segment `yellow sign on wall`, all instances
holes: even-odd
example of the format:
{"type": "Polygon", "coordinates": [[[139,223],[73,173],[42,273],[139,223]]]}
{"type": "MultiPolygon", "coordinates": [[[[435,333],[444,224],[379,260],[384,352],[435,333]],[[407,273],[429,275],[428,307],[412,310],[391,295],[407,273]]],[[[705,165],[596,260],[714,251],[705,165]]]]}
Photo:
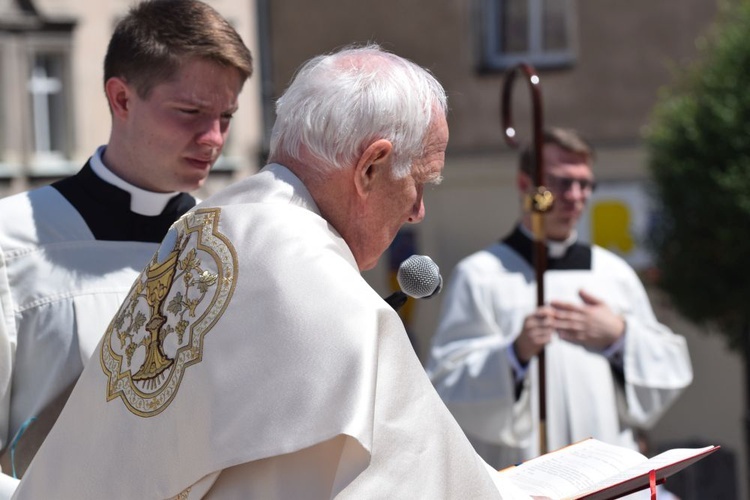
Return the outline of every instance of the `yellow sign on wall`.
{"type": "Polygon", "coordinates": [[[606,248],[622,257],[637,270],[648,268],[653,262],[646,244],[649,225],[653,215],[653,205],[649,197],[644,182],[607,182],[599,184],[589,203],[589,208],[582,218],[578,229],[580,239],[606,248]]]}

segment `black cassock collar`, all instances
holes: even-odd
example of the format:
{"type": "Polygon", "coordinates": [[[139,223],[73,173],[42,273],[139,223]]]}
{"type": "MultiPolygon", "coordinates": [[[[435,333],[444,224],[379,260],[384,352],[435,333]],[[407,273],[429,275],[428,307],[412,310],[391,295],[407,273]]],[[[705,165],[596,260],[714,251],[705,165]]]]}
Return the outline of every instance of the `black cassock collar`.
{"type": "Polygon", "coordinates": [[[170,199],[161,214],[154,216],[147,216],[135,213],[130,210],[130,194],[123,190],[100,179],[87,163],[76,175],[63,179],[52,184],[80,214],[97,240],[151,242],[158,243],[162,241],[172,223],[196,204],[196,200],[188,193],[181,193],[170,199]]]}
{"type": "MultiPolygon", "coordinates": [[[[590,246],[576,242],[569,246],[561,257],[557,258],[547,257],[547,269],[554,270],[590,270],[592,265],[592,252],[590,246]]],[[[533,241],[521,231],[520,226],[516,226],[513,232],[500,241],[505,244],[515,251],[529,263],[533,267],[533,241]]]]}

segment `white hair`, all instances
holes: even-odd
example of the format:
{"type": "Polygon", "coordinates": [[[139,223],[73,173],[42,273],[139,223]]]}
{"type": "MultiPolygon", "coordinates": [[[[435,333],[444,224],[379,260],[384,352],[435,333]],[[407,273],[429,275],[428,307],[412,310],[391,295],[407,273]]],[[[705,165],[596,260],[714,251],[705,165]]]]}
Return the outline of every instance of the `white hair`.
{"type": "Polygon", "coordinates": [[[393,173],[396,179],[410,174],[412,162],[423,155],[425,137],[434,119],[433,113],[447,113],[447,97],[444,89],[430,72],[408,60],[385,51],[374,43],[360,47],[349,47],[335,53],[314,57],[301,67],[290,85],[276,104],[277,117],[272,132],[270,144],[270,159],[288,158],[302,162],[304,153],[317,160],[314,165],[306,165],[322,173],[354,165],[366,148],[373,142],[380,139],[389,140],[393,146],[393,173]]]}

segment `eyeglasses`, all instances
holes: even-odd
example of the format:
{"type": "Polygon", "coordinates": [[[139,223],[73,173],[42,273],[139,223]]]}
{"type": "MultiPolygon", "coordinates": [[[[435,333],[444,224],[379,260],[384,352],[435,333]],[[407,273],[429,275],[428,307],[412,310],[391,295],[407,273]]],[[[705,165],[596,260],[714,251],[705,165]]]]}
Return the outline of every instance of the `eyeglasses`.
{"type": "Polygon", "coordinates": [[[596,182],[592,179],[584,179],[565,177],[561,177],[550,175],[546,175],[547,186],[551,191],[559,193],[564,193],[570,190],[576,183],[581,191],[582,192],[589,194],[595,190],[596,186],[596,182]]]}

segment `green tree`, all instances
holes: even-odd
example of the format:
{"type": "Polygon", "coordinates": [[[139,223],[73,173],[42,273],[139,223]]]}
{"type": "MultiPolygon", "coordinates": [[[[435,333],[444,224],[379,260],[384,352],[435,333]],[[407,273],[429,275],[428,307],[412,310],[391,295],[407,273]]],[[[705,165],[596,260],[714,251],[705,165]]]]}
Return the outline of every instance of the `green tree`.
{"type": "MultiPolygon", "coordinates": [[[[685,316],[699,323],[718,326],[717,331],[726,336],[729,346],[744,356],[747,388],[750,380],[750,250],[750,1],[740,1],[726,5],[709,36],[699,40],[699,57],[695,63],[678,71],[673,86],[664,90],[654,111],[646,137],[650,169],[655,182],[655,199],[661,210],[651,232],[651,241],[659,271],[659,285],[670,297],[675,307],[685,316]]],[[[746,438],[750,452],[750,411],[746,418],[746,438]]]]}

